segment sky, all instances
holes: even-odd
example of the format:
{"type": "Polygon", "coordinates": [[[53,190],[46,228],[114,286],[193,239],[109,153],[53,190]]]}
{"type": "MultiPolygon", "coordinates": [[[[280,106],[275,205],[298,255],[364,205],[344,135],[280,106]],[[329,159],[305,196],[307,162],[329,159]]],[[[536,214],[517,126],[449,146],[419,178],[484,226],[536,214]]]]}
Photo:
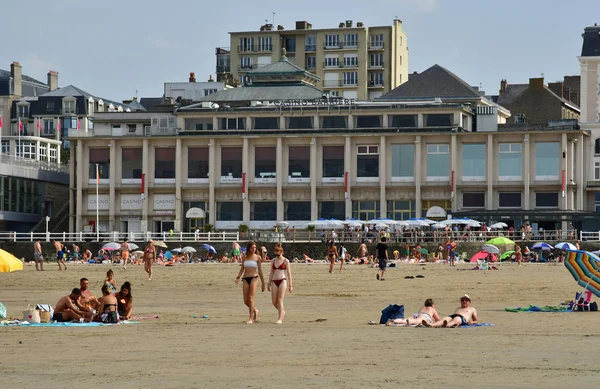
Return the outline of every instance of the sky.
{"type": "Polygon", "coordinates": [[[497,94],[501,78],[511,83],[527,83],[529,78],[544,76],[547,82],[559,81],[563,76],[579,74],[579,65],[576,57],[580,54],[584,27],[600,22],[600,0],[577,0],[572,3],[556,0],[455,1],[451,0],[350,0],[340,1],[306,0],[301,1],[275,0],[248,1],[232,0],[223,2],[182,0],[172,2],[160,0],[131,0],[117,2],[69,0],[30,0],[5,2],[1,8],[0,32],[5,36],[0,54],[0,68],[8,70],[13,61],[19,61],[25,74],[45,82],[48,70],[59,71],[59,86],[74,85],[96,96],[119,101],[134,97],[162,97],[164,82],[187,81],[191,71],[195,72],[197,81],[203,81],[215,74],[215,47],[230,47],[228,32],[256,30],[275,14],[275,22],[293,30],[296,20],[306,20],[316,28],[331,28],[346,20],[363,21],[366,26],[391,25],[395,16],[402,20],[409,47],[409,72],[422,71],[435,64],[446,67],[471,85],[480,86],[489,94],[497,94]]]}

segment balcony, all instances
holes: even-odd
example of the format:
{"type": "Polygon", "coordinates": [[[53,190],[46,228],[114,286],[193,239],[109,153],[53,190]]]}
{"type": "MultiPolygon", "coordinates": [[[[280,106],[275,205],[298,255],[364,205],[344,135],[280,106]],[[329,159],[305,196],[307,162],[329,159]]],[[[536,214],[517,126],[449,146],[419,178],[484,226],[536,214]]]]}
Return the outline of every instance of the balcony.
{"type": "Polygon", "coordinates": [[[323,63],[324,70],[333,70],[342,68],[346,69],[357,68],[359,67],[358,62],[351,64],[346,64],[342,62],[338,62],[337,64],[327,64],[327,61],[323,63]]]}
{"type": "Polygon", "coordinates": [[[216,68],[216,72],[219,73],[229,73],[231,71],[231,67],[229,65],[225,65],[219,66],[219,64],[216,68]]]}
{"type": "Polygon", "coordinates": [[[374,63],[369,63],[368,65],[368,69],[371,70],[380,70],[384,69],[384,63],[382,62],[378,64],[374,63]]]}
{"type": "Polygon", "coordinates": [[[306,45],[305,46],[305,52],[315,52],[317,47],[317,45],[315,44],[308,44],[306,45]]]}
{"type": "Polygon", "coordinates": [[[600,189],[600,180],[595,180],[591,181],[587,181],[587,188],[589,188],[600,189]]]}
{"type": "Polygon", "coordinates": [[[324,80],[323,83],[325,88],[332,88],[343,87],[354,88],[358,86],[358,83],[349,83],[345,82],[342,80],[324,80]]]}
{"type": "Polygon", "coordinates": [[[238,53],[253,52],[259,53],[260,52],[272,52],[273,46],[272,44],[266,44],[264,45],[240,46],[237,47],[237,49],[238,53]]]}
{"type": "Polygon", "coordinates": [[[384,42],[369,42],[368,50],[372,51],[384,50],[384,42]]]}
{"type": "Polygon", "coordinates": [[[384,86],[384,85],[383,81],[370,81],[368,85],[368,88],[372,89],[383,88],[384,86]]]}
{"type": "Polygon", "coordinates": [[[238,71],[241,72],[245,72],[253,70],[257,68],[259,66],[256,64],[250,64],[248,65],[238,65],[238,71]]]}
{"type": "Polygon", "coordinates": [[[359,46],[358,42],[338,42],[333,44],[329,44],[325,43],[323,48],[326,50],[357,50],[359,46]]]}

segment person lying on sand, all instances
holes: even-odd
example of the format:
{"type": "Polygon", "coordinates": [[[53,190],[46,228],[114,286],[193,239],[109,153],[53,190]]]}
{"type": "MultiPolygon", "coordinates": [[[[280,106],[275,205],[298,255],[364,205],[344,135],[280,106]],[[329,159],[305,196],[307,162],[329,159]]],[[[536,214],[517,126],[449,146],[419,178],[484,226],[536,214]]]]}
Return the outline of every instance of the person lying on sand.
{"type": "Polygon", "coordinates": [[[75,304],[81,298],[81,290],[77,288],[74,288],[70,295],[65,296],[60,299],[55,308],[52,321],[63,322],[75,321],[83,319],[87,322],[90,322],[93,316],[93,312],[86,312],[79,309],[75,304]]]}
{"type": "Polygon", "coordinates": [[[460,298],[461,306],[456,309],[454,314],[449,316],[430,324],[425,320],[421,321],[423,325],[429,327],[446,327],[451,328],[459,326],[475,324],[478,323],[478,319],[476,309],[471,306],[471,298],[466,294],[460,298]]]}
{"type": "Polygon", "coordinates": [[[416,313],[412,315],[412,318],[400,319],[396,319],[390,320],[385,324],[388,326],[394,325],[396,324],[410,326],[412,325],[415,326],[421,325],[423,321],[431,324],[435,321],[439,321],[440,319],[434,303],[433,299],[429,298],[424,302],[424,306],[416,313]]]}

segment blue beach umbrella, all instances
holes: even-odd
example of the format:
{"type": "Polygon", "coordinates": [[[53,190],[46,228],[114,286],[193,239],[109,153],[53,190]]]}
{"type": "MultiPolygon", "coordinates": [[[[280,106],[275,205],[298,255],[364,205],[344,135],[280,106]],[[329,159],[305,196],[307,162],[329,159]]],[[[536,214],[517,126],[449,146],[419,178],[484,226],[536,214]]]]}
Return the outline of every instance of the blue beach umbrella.
{"type": "Polygon", "coordinates": [[[203,244],[203,247],[214,254],[218,253],[217,252],[216,249],[212,246],[208,244],[203,244]]]}
{"type": "Polygon", "coordinates": [[[549,251],[553,249],[553,246],[550,245],[544,242],[538,242],[531,246],[531,248],[534,250],[538,250],[549,251]]]}
{"type": "Polygon", "coordinates": [[[566,251],[570,251],[577,250],[576,246],[570,243],[566,242],[562,242],[555,245],[556,250],[557,249],[564,250],[566,251]]]}

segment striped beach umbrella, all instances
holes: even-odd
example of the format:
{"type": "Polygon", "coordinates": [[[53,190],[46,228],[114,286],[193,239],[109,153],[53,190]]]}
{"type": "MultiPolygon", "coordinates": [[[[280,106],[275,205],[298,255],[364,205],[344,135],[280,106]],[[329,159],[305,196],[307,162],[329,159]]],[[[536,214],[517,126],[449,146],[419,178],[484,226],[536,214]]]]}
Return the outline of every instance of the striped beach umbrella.
{"type": "Polygon", "coordinates": [[[568,251],[564,262],[566,267],[580,286],[591,292],[598,297],[600,297],[600,258],[592,253],[585,251],[568,251]]]}

